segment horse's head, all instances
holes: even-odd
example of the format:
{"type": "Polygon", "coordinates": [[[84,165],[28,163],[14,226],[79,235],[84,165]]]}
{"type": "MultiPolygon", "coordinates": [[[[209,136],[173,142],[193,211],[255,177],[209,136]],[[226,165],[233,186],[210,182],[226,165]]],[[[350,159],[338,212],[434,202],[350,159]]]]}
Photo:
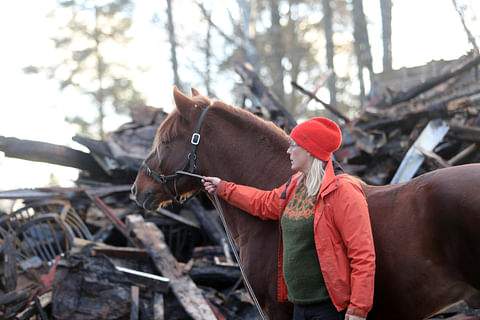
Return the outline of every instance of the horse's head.
{"type": "Polygon", "coordinates": [[[200,188],[200,183],[197,179],[176,173],[180,170],[194,172],[196,163],[196,146],[200,140],[200,129],[205,111],[210,105],[210,100],[206,97],[200,95],[196,90],[192,88],[192,98],[188,97],[180,92],[177,88],[174,88],[174,98],[176,107],[162,123],[157,131],[151,151],[145,160],[137,175],[136,179],[132,187],[132,193],[137,203],[146,209],[153,210],[160,206],[164,206],[171,202],[186,198],[200,188]]]}

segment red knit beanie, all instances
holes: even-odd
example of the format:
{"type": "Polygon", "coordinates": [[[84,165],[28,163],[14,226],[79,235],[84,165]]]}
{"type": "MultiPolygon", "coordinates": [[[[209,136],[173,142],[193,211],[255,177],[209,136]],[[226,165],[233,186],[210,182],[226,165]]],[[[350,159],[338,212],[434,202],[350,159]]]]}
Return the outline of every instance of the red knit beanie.
{"type": "Polygon", "coordinates": [[[327,162],[330,158],[332,153],[340,147],[342,139],[341,131],[338,125],[334,122],[326,118],[317,117],[319,118],[313,118],[298,125],[291,131],[290,136],[295,142],[315,157],[325,162],[327,162]]]}

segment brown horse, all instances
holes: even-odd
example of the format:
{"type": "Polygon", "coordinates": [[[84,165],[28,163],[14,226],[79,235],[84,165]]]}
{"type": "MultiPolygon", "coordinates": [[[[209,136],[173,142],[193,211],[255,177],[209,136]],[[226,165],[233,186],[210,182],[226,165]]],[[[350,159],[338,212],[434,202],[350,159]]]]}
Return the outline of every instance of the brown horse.
{"type": "MultiPolygon", "coordinates": [[[[466,165],[431,172],[401,184],[379,187],[363,185],[369,207],[377,257],[374,305],[367,319],[422,319],[459,300],[468,298],[480,288],[480,204],[480,165],[466,165]]],[[[212,102],[193,89],[193,98],[188,97],[175,89],[174,96],[176,107],[158,129],[152,151],[139,172],[132,190],[138,203],[147,209],[153,209],[177,197],[184,197],[198,190],[201,186],[195,178],[174,174],[179,170],[188,170],[263,189],[271,189],[284,183],[292,173],[287,153],[288,137],[284,132],[273,125],[247,112],[218,101],[212,102]]],[[[227,223],[238,247],[245,270],[260,303],[270,319],[291,319],[291,305],[276,301],[277,258],[279,230],[277,222],[260,220],[222,201],[227,223]]]]}

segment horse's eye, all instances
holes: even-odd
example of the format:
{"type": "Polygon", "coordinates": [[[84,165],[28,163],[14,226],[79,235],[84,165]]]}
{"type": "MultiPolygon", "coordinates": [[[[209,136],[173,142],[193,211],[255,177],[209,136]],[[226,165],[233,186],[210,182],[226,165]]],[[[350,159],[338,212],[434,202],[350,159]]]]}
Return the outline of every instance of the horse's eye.
{"type": "Polygon", "coordinates": [[[162,140],[162,142],[161,140],[162,145],[167,145],[170,143],[167,141],[162,140]]]}

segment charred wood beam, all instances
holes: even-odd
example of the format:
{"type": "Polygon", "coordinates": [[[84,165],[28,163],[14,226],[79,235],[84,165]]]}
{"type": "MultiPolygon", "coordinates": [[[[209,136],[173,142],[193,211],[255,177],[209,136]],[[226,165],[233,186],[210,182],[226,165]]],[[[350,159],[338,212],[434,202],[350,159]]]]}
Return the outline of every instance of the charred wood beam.
{"type": "Polygon", "coordinates": [[[163,295],[157,292],[154,293],[153,304],[153,320],[164,320],[165,318],[164,305],[164,300],[163,295]]]}
{"type": "Polygon", "coordinates": [[[212,287],[219,289],[224,289],[235,284],[238,280],[242,278],[241,272],[238,267],[224,266],[213,265],[209,266],[205,266],[193,267],[189,273],[192,279],[197,283],[201,285],[212,287]]]}
{"type": "Polygon", "coordinates": [[[305,89],[296,83],[292,81],[291,84],[297,89],[308,96],[316,101],[320,103],[328,110],[337,116],[342,119],[348,124],[351,120],[339,110],[335,107],[325,102],[320,99],[312,92],[310,92],[305,89]]]}
{"type": "MultiPolygon", "coordinates": [[[[32,319],[32,317],[38,314],[38,312],[37,305],[33,300],[26,309],[15,315],[15,319],[18,320],[28,320],[32,319]]],[[[52,291],[48,291],[48,292],[36,296],[37,299],[39,299],[40,305],[42,309],[46,308],[52,301],[52,291]]]]}
{"type": "Polygon", "coordinates": [[[43,307],[40,300],[36,295],[34,298],[34,303],[38,313],[40,319],[43,320],[48,320],[48,317],[46,313],[43,309],[43,307]]]}
{"type": "Polygon", "coordinates": [[[407,101],[432,88],[441,83],[462,73],[469,70],[474,67],[480,63],[480,56],[478,56],[473,59],[461,67],[454,70],[450,70],[440,75],[431,78],[423,83],[408,90],[407,91],[398,93],[392,100],[389,104],[383,107],[389,107],[399,103],[407,101]]]}
{"type": "Polygon", "coordinates": [[[450,124],[450,130],[447,136],[450,137],[460,140],[473,142],[480,143],[480,128],[476,127],[472,127],[457,125],[450,124]]]}
{"type": "Polygon", "coordinates": [[[156,227],[154,223],[145,222],[141,216],[137,215],[131,215],[127,217],[127,223],[137,237],[147,249],[156,268],[161,272],[163,276],[170,279],[171,287],[173,292],[189,316],[196,320],[216,320],[216,317],[205,298],[190,277],[184,274],[176,268],[177,262],[166,243],[165,238],[161,230],[156,227]]]}
{"type": "Polygon", "coordinates": [[[163,208],[159,208],[157,209],[156,209],[155,213],[159,214],[167,218],[177,222],[196,229],[200,229],[200,227],[196,221],[183,217],[168,210],[163,208]]]}
{"type": "Polygon", "coordinates": [[[213,244],[222,245],[222,239],[225,239],[225,233],[216,219],[213,219],[212,217],[204,208],[196,198],[194,198],[185,205],[189,208],[194,214],[196,218],[199,222],[206,235],[213,244]]]}
{"type": "Polygon", "coordinates": [[[362,123],[357,124],[357,127],[365,131],[376,129],[392,129],[404,126],[405,125],[414,125],[419,119],[424,118],[432,119],[436,118],[440,118],[448,114],[445,102],[440,104],[435,105],[401,116],[403,117],[396,118],[384,119],[362,123]]]}
{"type": "Polygon", "coordinates": [[[132,286],[131,289],[131,305],[130,320],[138,320],[139,318],[139,287],[137,286],[132,286]]]}
{"type": "Polygon", "coordinates": [[[429,119],[442,118],[465,109],[473,105],[471,103],[478,101],[477,95],[470,97],[465,97],[452,99],[420,108],[412,112],[404,114],[396,118],[390,118],[371,121],[364,123],[358,123],[357,127],[365,131],[376,129],[382,129],[384,130],[397,128],[404,125],[413,124],[420,119],[423,118],[429,119]]]}
{"type": "Polygon", "coordinates": [[[106,176],[105,172],[92,157],[90,154],[67,147],[43,142],[28,140],[22,140],[17,138],[0,136],[0,151],[4,152],[6,157],[17,158],[31,161],[42,162],[71,167],[87,171],[94,175],[106,176]]]}
{"type": "Polygon", "coordinates": [[[143,246],[137,239],[131,236],[124,222],[118,217],[115,214],[98,196],[93,196],[86,191],[85,193],[92,202],[103,212],[107,219],[111,221],[114,227],[119,231],[133,244],[138,248],[142,248],[143,246]]]}
{"type": "Polygon", "coordinates": [[[3,273],[5,284],[5,292],[10,292],[15,290],[17,286],[16,258],[16,249],[14,235],[10,233],[4,238],[3,249],[3,264],[4,268],[3,273]]]}
{"type": "Polygon", "coordinates": [[[293,117],[278,100],[273,92],[267,87],[265,85],[256,73],[252,67],[252,66],[247,63],[241,63],[237,62],[235,65],[235,70],[241,77],[245,84],[250,90],[260,101],[262,105],[266,108],[272,113],[279,112],[286,119],[288,127],[289,127],[287,131],[289,131],[296,125],[296,121],[293,117]]]}

